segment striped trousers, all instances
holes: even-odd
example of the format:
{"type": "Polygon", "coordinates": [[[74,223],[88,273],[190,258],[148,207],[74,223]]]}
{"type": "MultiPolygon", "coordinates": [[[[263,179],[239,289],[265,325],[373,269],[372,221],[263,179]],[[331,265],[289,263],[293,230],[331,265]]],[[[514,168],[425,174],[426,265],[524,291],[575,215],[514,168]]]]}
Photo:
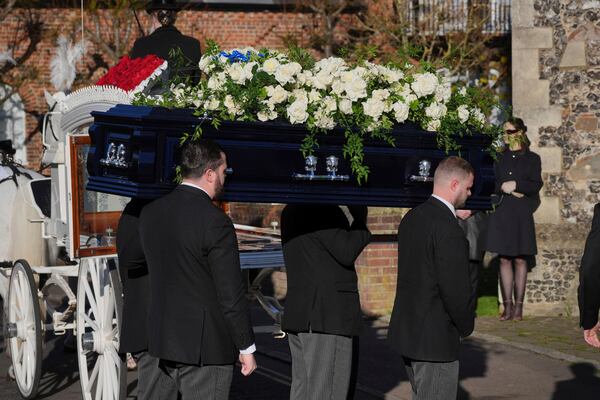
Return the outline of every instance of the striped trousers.
{"type": "Polygon", "coordinates": [[[352,337],[318,333],[288,333],[289,344],[292,358],[292,383],[290,393],[290,400],[346,400],[348,394],[351,374],[352,360],[352,337]]]}
{"type": "Polygon", "coordinates": [[[414,360],[404,357],[404,363],[412,389],[412,400],[456,400],[457,396],[459,369],[459,361],[445,362],[433,362],[414,360]]]}
{"type": "Polygon", "coordinates": [[[161,385],[162,391],[159,395],[158,399],[162,400],[167,399],[169,395],[175,388],[181,395],[181,400],[228,400],[233,374],[233,365],[209,365],[203,366],[183,364],[164,360],[161,359],[159,363],[160,369],[166,378],[161,380],[167,384],[161,385]]]}

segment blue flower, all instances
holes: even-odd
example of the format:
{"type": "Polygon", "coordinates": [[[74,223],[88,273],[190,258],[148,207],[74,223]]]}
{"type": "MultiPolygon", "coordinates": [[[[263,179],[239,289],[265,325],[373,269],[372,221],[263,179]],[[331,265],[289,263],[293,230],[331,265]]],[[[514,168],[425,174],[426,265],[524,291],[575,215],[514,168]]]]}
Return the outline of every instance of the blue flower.
{"type": "MultiPolygon", "coordinates": [[[[228,59],[230,63],[241,62],[247,62],[249,61],[252,54],[251,51],[247,51],[246,54],[244,54],[237,50],[235,50],[230,53],[224,52],[226,51],[221,51],[218,56],[222,56],[228,59]]],[[[263,59],[265,56],[264,54],[260,53],[256,54],[263,59]]]]}

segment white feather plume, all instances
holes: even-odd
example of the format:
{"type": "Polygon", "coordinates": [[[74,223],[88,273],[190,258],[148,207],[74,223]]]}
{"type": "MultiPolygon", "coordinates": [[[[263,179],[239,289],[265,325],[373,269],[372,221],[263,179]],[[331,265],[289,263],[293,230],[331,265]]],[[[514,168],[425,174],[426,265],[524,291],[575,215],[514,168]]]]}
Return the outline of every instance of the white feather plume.
{"type": "Polygon", "coordinates": [[[3,51],[5,52],[0,52],[0,65],[1,65],[8,62],[14,65],[16,65],[16,61],[12,58],[11,53],[10,51],[3,51]]]}
{"type": "Polygon", "coordinates": [[[81,42],[74,45],[66,37],[61,35],[57,40],[57,49],[55,54],[51,61],[51,81],[57,91],[68,91],[71,87],[76,76],[76,64],[82,57],[85,51],[85,45],[81,42]]]}

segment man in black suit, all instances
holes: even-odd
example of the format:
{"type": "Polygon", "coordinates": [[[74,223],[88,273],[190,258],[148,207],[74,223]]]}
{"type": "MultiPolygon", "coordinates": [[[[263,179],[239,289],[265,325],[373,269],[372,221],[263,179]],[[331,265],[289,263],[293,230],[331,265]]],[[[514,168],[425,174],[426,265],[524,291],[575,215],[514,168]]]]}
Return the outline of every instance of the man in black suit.
{"type": "Polygon", "coordinates": [[[401,222],[398,231],[398,268],[397,291],[388,334],[390,345],[402,355],[413,392],[413,400],[434,399],[456,399],[458,383],[458,364],[460,340],[473,332],[476,300],[476,271],[470,270],[468,242],[456,219],[456,208],[462,207],[469,196],[475,173],[467,161],[458,157],[448,157],[440,162],[434,174],[433,195],[424,203],[408,212],[401,222]]]}
{"type": "Polygon", "coordinates": [[[361,310],[354,262],[368,243],[371,235],[366,226],[367,207],[348,207],[353,220],[351,225],[340,207],[333,205],[287,205],[282,212],[281,223],[283,251],[287,274],[287,293],[282,325],[283,330],[287,332],[292,358],[292,384],[290,394],[291,400],[346,399],[349,388],[352,363],[352,338],[359,335],[362,325],[361,310]]]}
{"type": "Polygon", "coordinates": [[[189,141],[183,146],[180,166],[183,174],[183,182],[167,195],[154,201],[143,209],[140,220],[140,231],[143,250],[148,264],[151,296],[148,311],[148,350],[151,355],[160,358],[160,368],[170,379],[171,387],[175,386],[185,399],[228,399],[234,362],[239,359],[242,374],[249,375],[256,369],[254,337],[246,297],[246,287],[242,278],[236,235],[232,222],[212,201],[222,191],[225,179],[226,156],[217,144],[207,139],[197,142],[189,141]]]}
{"type": "Polygon", "coordinates": [[[591,230],[587,238],[580,268],[580,282],[578,294],[580,317],[580,324],[584,330],[584,340],[593,347],[600,348],[600,324],[598,320],[600,308],[600,202],[594,206],[594,212],[591,230]]]}
{"type": "Polygon", "coordinates": [[[149,35],[139,38],[135,41],[132,49],[130,53],[131,58],[143,57],[149,54],[153,54],[168,61],[171,72],[176,68],[175,60],[170,57],[171,50],[179,48],[183,55],[183,65],[178,66],[175,74],[183,78],[190,77],[195,84],[199,79],[200,70],[198,66],[201,56],[200,42],[196,39],[182,34],[174,25],[178,12],[180,8],[175,0],[153,0],[147,8],[147,12],[151,14],[156,25],[160,26],[149,35]]]}
{"type": "Polygon", "coordinates": [[[137,396],[138,400],[157,399],[160,393],[165,400],[177,399],[177,389],[170,392],[158,391],[164,379],[158,367],[159,359],[148,354],[148,330],[146,325],[149,296],[149,282],[147,265],[141,244],[139,232],[139,217],[143,207],[150,201],[142,199],[132,199],[125,208],[119,221],[117,239],[116,241],[120,275],[123,287],[123,308],[121,322],[119,351],[123,354],[131,353],[137,363],[138,376],[137,396]]]}

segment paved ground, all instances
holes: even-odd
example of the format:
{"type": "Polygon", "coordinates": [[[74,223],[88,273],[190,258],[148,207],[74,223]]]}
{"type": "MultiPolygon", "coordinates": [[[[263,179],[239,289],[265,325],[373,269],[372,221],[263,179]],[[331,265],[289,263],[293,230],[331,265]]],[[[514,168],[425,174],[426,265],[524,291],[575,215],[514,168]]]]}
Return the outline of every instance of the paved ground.
{"type": "MultiPolygon", "coordinates": [[[[545,399],[558,400],[598,400],[600,396],[600,378],[597,367],[600,363],[600,353],[581,345],[581,334],[574,319],[552,318],[528,318],[522,322],[499,323],[494,317],[478,318],[476,334],[464,342],[461,364],[461,377],[459,399],[486,400],[502,399],[531,400],[545,399]]],[[[360,341],[358,380],[354,398],[362,400],[381,399],[409,399],[409,386],[399,359],[385,344],[387,325],[384,320],[365,321],[365,329],[360,341]]],[[[258,362],[260,367],[255,374],[245,379],[236,370],[230,399],[250,400],[267,399],[286,399],[289,395],[290,370],[289,353],[286,340],[273,339],[269,333],[269,322],[260,310],[254,310],[254,319],[257,325],[258,362]]],[[[62,400],[80,400],[80,393],[75,355],[64,350],[62,338],[50,337],[46,344],[42,383],[39,398],[62,400]]],[[[5,379],[0,379],[0,399],[7,400],[20,399],[15,383],[5,379]]],[[[9,362],[5,353],[0,355],[0,376],[5,377],[9,362]]],[[[130,373],[128,385],[129,398],[135,398],[135,373],[130,373]]]]}

